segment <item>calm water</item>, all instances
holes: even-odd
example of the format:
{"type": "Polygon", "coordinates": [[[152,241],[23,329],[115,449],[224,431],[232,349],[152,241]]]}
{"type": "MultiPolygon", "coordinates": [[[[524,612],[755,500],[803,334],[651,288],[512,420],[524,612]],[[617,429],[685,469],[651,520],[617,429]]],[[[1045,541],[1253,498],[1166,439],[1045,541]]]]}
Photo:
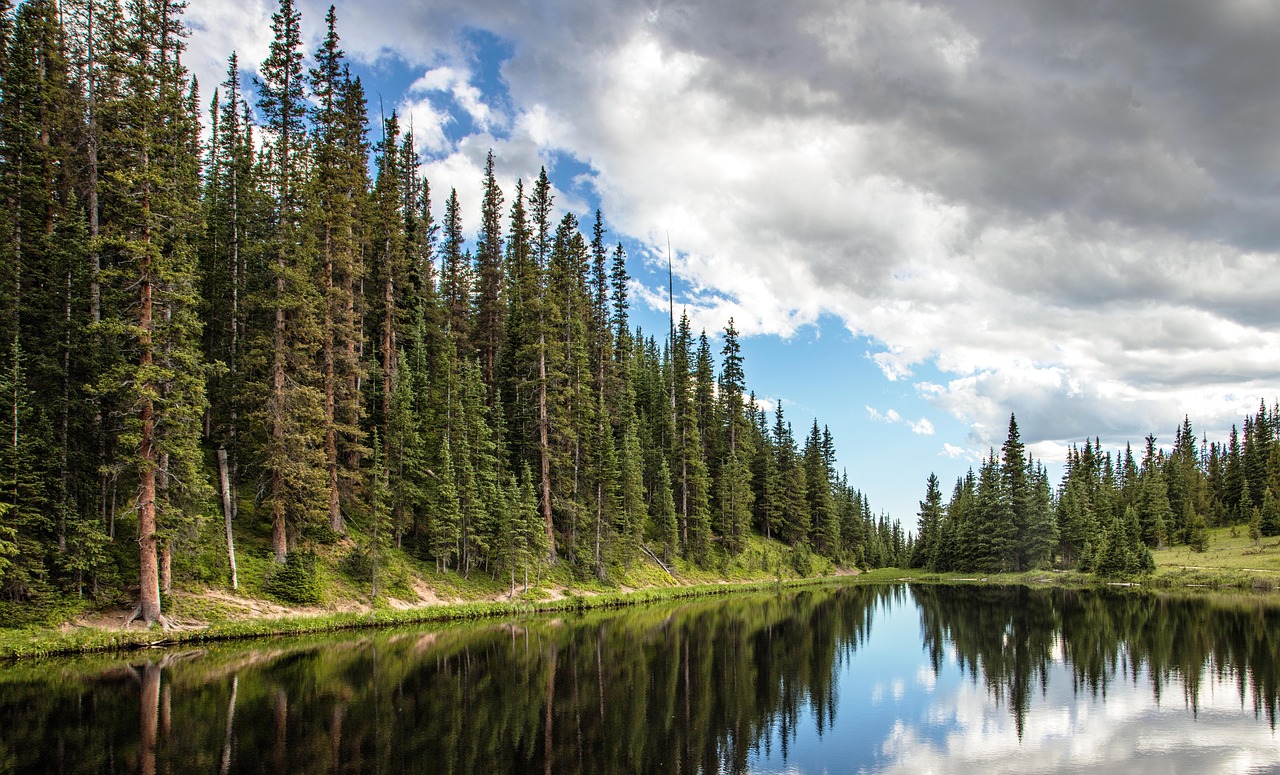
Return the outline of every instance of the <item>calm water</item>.
{"type": "Polygon", "coordinates": [[[758,772],[777,773],[1280,772],[1280,741],[1275,728],[1280,684],[1280,608],[1253,598],[1214,600],[1025,589],[851,586],[572,616],[358,634],[0,667],[0,772],[389,772],[466,773],[758,772]]]}

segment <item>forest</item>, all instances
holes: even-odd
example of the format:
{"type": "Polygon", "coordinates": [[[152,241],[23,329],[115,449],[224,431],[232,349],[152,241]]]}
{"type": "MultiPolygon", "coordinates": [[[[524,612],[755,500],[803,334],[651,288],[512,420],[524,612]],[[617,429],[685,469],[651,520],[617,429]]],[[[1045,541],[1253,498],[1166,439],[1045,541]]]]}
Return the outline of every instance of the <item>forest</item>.
{"type": "Polygon", "coordinates": [[[734,323],[710,339],[681,315],[655,337],[630,323],[626,250],[609,239],[601,212],[585,223],[557,211],[546,169],[503,192],[490,153],[474,239],[466,239],[457,195],[422,178],[413,138],[393,113],[371,127],[367,96],[344,57],[333,7],[320,46],[306,53],[293,0],[280,0],[268,56],[250,79],[232,52],[224,81],[205,98],[184,66],[183,3],[167,0],[0,0],[0,510],[0,623],[34,622],[68,600],[137,605],[136,617],[155,623],[173,581],[236,587],[236,550],[270,553],[283,599],[313,603],[316,550],[342,551],[344,567],[378,585],[380,557],[398,551],[441,573],[485,573],[517,585],[556,563],[603,582],[640,560],[716,567],[758,534],[851,566],[904,565],[911,541],[836,470],[834,439],[816,420],[800,438],[777,401],[761,402],[749,390],[734,323]],[[443,219],[433,216],[432,200],[444,195],[443,219]]]}
{"type": "Polygon", "coordinates": [[[910,553],[911,566],[936,571],[1019,571],[1050,567],[1073,568],[1106,576],[1133,576],[1155,571],[1152,550],[1181,544],[1201,553],[1208,548],[1208,527],[1226,526],[1247,530],[1256,547],[1263,537],[1280,536],[1280,406],[1262,404],[1254,416],[1243,418],[1243,434],[1233,425],[1226,443],[1197,439],[1188,417],[1176,430],[1171,451],[1157,447],[1155,435],[1147,435],[1139,462],[1130,444],[1114,456],[1095,438],[1069,448],[1063,480],[1053,492],[1043,465],[1025,452],[1014,415],[998,458],[993,449],[975,474],[972,469],[957,481],[946,505],[936,475],[929,476],[910,553]]]}
{"type": "Polygon", "coordinates": [[[316,553],[339,558],[343,572],[367,581],[376,600],[388,552],[440,574],[482,574],[525,588],[553,565],[610,584],[638,562],[720,568],[762,537],[786,545],[797,574],[817,555],[846,567],[914,567],[936,572],[1012,572],[1056,568],[1125,577],[1154,571],[1153,550],[1180,544],[1203,551],[1209,526],[1244,529],[1255,541],[1280,534],[1280,409],[1264,404],[1222,443],[1196,437],[1187,418],[1166,451],[1149,435],[1141,450],[1105,451],[1098,437],[1070,448],[1061,483],[1027,452],[1012,415],[1006,442],[958,480],[948,500],[936,475],[929,478],[914,533],[878,514],[836,463],[835,439],[819,421],[795,430],[778,399],[760,400],[751,390],[734,321],[710,336],[672,306],[670,325],[655,335],[632,325],[627,250],[609,236],[604,216],[560,211],[545,167],[504,192],[488,154],[479,213],[462,213],[457,194],[422,178],[414,140],[394,112],[374,123],[364,88],[347,63],[332,7],[318,48],[305,52],[293,0],[280,1],[268,56],[249,77],[230,53],[225,79],[205,98],[184,66],[183,3],[170,0],[0,0],[0,625],[49,621],[69,605],[133,605],[144,622],[163,620],[162,603],[175,583],[237,588],[236,550],[271,557],[267,592],[293,604],[317,602],[316,553]]]}

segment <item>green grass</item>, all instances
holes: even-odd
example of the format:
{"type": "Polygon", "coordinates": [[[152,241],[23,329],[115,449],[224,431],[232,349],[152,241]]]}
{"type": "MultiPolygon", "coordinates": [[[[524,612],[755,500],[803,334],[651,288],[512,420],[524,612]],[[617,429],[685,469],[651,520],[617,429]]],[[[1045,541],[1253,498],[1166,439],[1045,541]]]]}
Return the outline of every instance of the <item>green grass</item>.
{"type": "Polygon", "coordinates": [[[1209,530],[1209,546],[1207,551],[1198,553],[1185,546],[1178,546],[1154,552],[1158,573],[1186,568],[1243,569],[1280,574],[1280,538],[1272,537],[1263,538],[1256,544],[1248,535],[1248,528],[1244,526],[1213,528],[1209,530]]]}
{"type": "Polygon", "coordinates": [[[1153,552],[1157,567],[1156,573],[1148,580],[1150,586],[1162,588],[1199,588],[1271,591],[1280,587],[1280,539],[1273,537],[1264,538],[1256,543],[1249,537],[1247,526],[1213,528],[1209,530],[1209,546],[1205,552],[1195,552],[1186,546],[1177,546],[1153,552]]]}
{"type": "Polygon", "coordinates": [[[555,600],[482,601],[406,609],[375,608],[365,612],[351,612],[222,621],[200,630],[181,630],[166,632],[156,626],[146,630],[112,630],[93,628],[79,628],[56,630],[0,630],[0,659],[26,659],[73,653],[87,653],[259,637],[331,632],[352,629],[438,622],[446,622],[543,613],[596,610],[644,604],[835,583],[861,583],[863,577],[839,577],[760,581],[747,583],[691,585],[585,595],[570,594],[555,600]]]}
{"type": "MultiPolygon", "coordinates": [[[[360,547],[350,538],[305,547],[316,555],[315,576],[321,591],[320,603],[307,607],[291,606],[269,594],[271,575],[277,571],[264,534],[245,533],[237,554],[239,588],[231,594],[228,574],[222,568],[196,568],[187,578],[213,579],[212,583],[179,582],[162,603],[166,616],[180,627],[166,632],[160,628],[123,630],[110,621],[99,626],[77,626],[71,621],[84,607],[68,608],[60,615],[16,628],[0,628],[0,658],[17,658],[75,652],[97,652],[182,642],[327,631],[337,629],[616,606],[778,587],[783,584],[818,583],[837,572],[836,565],[824,558],[809,554],[804,578],[795,569],[805,564],[788,545],[752,536],[742,552],[732,558],[714,546],[708,567],[698,567],[678,558],[667,564],[674,576],[639,551],[630,563],[613,565],[605,581],[563,562],[546,569],[525,588],[523,574],[517,576],[514,596],[509,575],[495,576],[479,567],[464,576],[455,570],[438,571],[434,563],[391,548],[379,558],[379,596],[371,601],[370,564],[356,566],[347,561],[360,547]],[[439,605],[420,600],[419,589],[429,590],[439,605]]],[[[198,562],[225,563],[225,557],[201,557],[198,562]]]]}
{"type": "MultiPolygon", "coordinates": [[[[244,541],[245,550],[238,554],[240,588],[235,599],[209,593],[226,585],[180,587],[165,599],[165,613],[178,622],[199,624],[196,628],[171,631],[61,625],[47,617],[19,628],[0,628],[0,658],[18,658],[60,653],[108,651],[159,644],[315,632],[361,627],[458,620],[539,612],[601,608],[822,582],[839,570],[827,559],[810,554],[807,574],[802,579],[795,569],[807,560],[782,543],[753,535],[741,553],[731,557],[715,548],[707,567],[696,567],[678,557],[668,564],[674,576],[641,553],[628,565],[612,567],[605,582],[563,563],[544,570],[526,592],[522,575],[517,576],[515,595],[511,597],[510,576],[495,577],[479,568],[464,576],[455,571],[437,572],[434,564],[391,549],[381,559],[379,598],[370,601],[369,578],[343,569],[354,545],[350,539],[315,547],[322,603],[308,608],[284,607],[266,593],[267,580],[275,566],[264,542],[244,541]],[[415,589],[426,587],[443,605],[422,604],[415,589]],[[288,611],[285,616],[250,611],[288,611]]],[[[1166,589],[1270,591],[1280,587],[1280,540],[1268,537],[1256,545],[1248,536],[1246,527],[1211,529],[1209,550],[1197,554],[1184,545],[1154,552],[1158,570],[1151,576],[1132,580],[1146,587],[1166,589]]],[[[1113,583],[1088,574],[1046,570],[1004,574],[940,573],[889,568],[840,579],[841,583],[1013,584],[1081,588],[1113,583]]],[[[63,623],[82,611],[78,606],[56,612],[63,623]]]]}

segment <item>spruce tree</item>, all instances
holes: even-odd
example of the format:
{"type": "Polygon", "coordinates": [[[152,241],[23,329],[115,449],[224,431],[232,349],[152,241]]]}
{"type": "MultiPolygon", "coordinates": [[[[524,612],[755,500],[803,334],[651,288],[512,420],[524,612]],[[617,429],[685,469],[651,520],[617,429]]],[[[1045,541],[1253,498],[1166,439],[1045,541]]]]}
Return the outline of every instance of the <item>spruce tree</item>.
{"type": "Polygon", "coordinates": [[[934,554],[937,542],[941,540],[942,516],[942,497],[937,476],[931,473],[926,483],[926,499],[920,502],[916,539],[910,567],[927,567],[929,558],[934,554]]]}
{"type": "Polygon", "coordinates": [[[199,352],[200,329],[193,248],[198,220],[199,153],[193,153],[198,128],[181,55],[179,9],[165,2],[159,8],[140,2],[131,4],[126,50],[131,54],[124,75],[124,97],[113,106],[103,144],[111,147],[105,242],[112,252],[114,269],[108,276],[116,287],[136,297],[104,314],[105,330],[127,342],[132,361],[120,361],[105,373],[100,384],[103,390],[124,389],[120,405],[130,408],[122,445],[131,450],[129,465],[137,474],[137,503],[140,556],[141,601],[135,615],[150,623],[160,620],[161,573],[156,545],[197,513],[209,489],[200,466],[199,437],[200,419],[205,408],[204,373],[199,352]]]}
{"type": "Polygon", "coordinates": [[[501,221],[502,192],[496,181],[494,156],[491,149],[487,157],[482,185],[484,191],[479,234],[477,240],[475,276],[475,323],[473,348],[479,353],[482,379],[486,387],[486,403],[492,407],[496,403],[499,387],[498,380],[501,367],[499,362],[505,335],[504,272],[501,221]]]}
{"type": "Polygon", "coordinates": [[[319,308],[311,263],[311,241],[301,228],[303,213],[303,161],[307,149],[304,120],[306,109],[301,45],[300,16],[291,0],[281,0],[279,10],[271,16],[273,37],[267,59],[262,62],[258,104],[271,136],[265,182],[272,197],[274,222],[272,256],[258,304],[270,320],[255,349],[264,356],[263,383],[267,397],[258,416],[264,430],[259,463],[268,480],[264,503],[271,528],[274,561],[283,564],[290,546],[304,526],[320,519],[328,520],[323,453],[323,394],[313,360],[321,338],[314,312],[319,308]]]}
{"type": "Polygon", "coordinates": [[[326,36],[313,55],[317,65],[307,75],[315,101],[310,112],[313,128],[313,171],[307,182],[307,192],[314,206],[309,209],[311,225],[319,252],[316,283],[321,294],[319,371],[323,401],[323,445],[329,529],[338,534],[345,530],[343,507],[345,484],[353,478],[351,450],[360,447],[359,401],[351,384],[358,379],[361,366],[355,355],[361,344],[355,317],[354,288],[357,282],[357,221],[361,219],[361,205],[367,185],[367,148],[363,118],[365,107],[358,82],[351,80],[336,29],[335,9],[331,6],[325,18],[326,36]]]}

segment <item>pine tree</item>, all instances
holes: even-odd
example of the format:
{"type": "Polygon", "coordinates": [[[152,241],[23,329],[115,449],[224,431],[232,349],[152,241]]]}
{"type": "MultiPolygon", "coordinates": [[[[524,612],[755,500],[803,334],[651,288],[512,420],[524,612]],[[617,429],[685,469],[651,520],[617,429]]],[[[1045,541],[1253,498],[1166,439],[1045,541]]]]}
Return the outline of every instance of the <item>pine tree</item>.
{"type": "Polygon", "coordinates": [[[673,344],[670,367],[675,398],[673,416],[675,424],[671,454],[674,493],[680,521],[680,538],[686,557],[700,563],[705,561],[710,545],[709,480],[693,388],[695,387],[691,353],[692,337],[687,313],[682,315],[673,344]]]}
{"type": "Polygon", "coordinates": [[[817,552],[825,556],[834,556],[839,547],[839,524],[831,492],[831,473],[828,467],[820,430],[816,418],[805,444],[803,456],[806,498],[812,526],[812,543],[817,552]]]}
{"type": "Polygon", "coordinates": [[[456,473],[449,437],[445,436],[440,447],[438,471],[431,503],[432,523],[430,533],[432,554],[435,559],[438,572],[453,567],[458,555],[458,543],[460,538],[461,508],[458,494],[456,473]]]}
{"type": "Polygon", "coordinates": [[[807,542],[810,531],[811,518],[806,497],[807,491],[805,476],[790,424],[785,421],[781,399],[776,403],[773,433],[773,444],[777,458],[776,466],[777,472],[779,507],[778,511],[779,521],[777,537],[788,544],[807,542]]]}
{"type": "Polygon", "coordinates": [[[258,104],[271,137],[266,179],[274,204],[274,244],[269,249],[273,256],[258,306],[269,314],[270,326],[256,347],[265,357],[264,380],[268,397],[259,417],[265,430],[260,464],[269,481],[264,502],[272,529],[272,547],[276,563],[284,563],[289,546],[304,525],[329,517],[322,506],[327,503],[323,454],[323,395],[313,361],[321,337],[314,316],[317,304],[308,235],[301,230],[304,156],[307,149],[304,120],[306,114],[301,45],[300,16],[291,0],[281,0],[279,9],[272,17],[273,38],[267,59],[262,62],[258,104]]]}
{"type": "Polygon", "coordinates": [[[1280,535],[1280,501],[1269,486],[1264,491],[1263,504],[1260,510],[1258,526],[1261,535],[1268,537],[1280,535]]]}
{"type": "Polygon", "coordinates": [[[917,532],[913,555],[909,566],[918,568],[927,567],[929,558],[935,553],[937,543],[942,539],[940,533],[942,526],[942,497],[937,476],[931,473],[927,481],[925,500],[920,501],[917,532]]]}
{"type": "Polygon", "coordinates": [[[198,129],[181,54],[179,9],[165,2],[157,9],[141,2],[132,4],[127,49],[131,55],[124,74],[125,96],[114,106],[104,144],[112,147],[108,228],[103,231],[116,268],[110,275],[120,289],[133,289],[136,301],[103,314],[107,331],[129,342],[133,362],[119,362],[104,374],[100,384],[103,390],[125,389],[121,405],[131,408],[122,444],[133,451],[129,465],[138,475],[137,505],[140,554],[141,600],[136,614],[149,624],[160,619],[161,570],[157,561],[157,542],[171,538],[175,530],[203,504],[209,489],[201,469],[198,430],[205,407],[204,374],[198,349],[200,333],[193,247],[198,221],[199,154],[194,151],[198,129]]]}
{"type": "Polygon", "coordinates": [[[734,321],[730,318],[724,332],[724,344],[722,348],[722,367],[718,385],[720,405],[719,414],[723,419],[722,461],[718,471],[717,492],[721,516],[720,522],[726,550],[735,555],[743,549],[749,532],[755,503],[751,463],[755,456],[752,419],[744,409],[743,398],[745,387],[743,360],[734,321]]]}
{"type": "MultiPolygon", "coordinates": [[[[227,448],[229,485],[233,492],[239,480],[241,443],[244,436],[243,391],[248,260],[252,246],[263,238],[264,222],[253,161],[254,151],[247,106],[242,97],[238,59],[234,53],[228,59],[227,76],[211,110],[214,120],[208,177],[204,196],[206,229],[201,246],[200,266],[203,294],[202,318],[205,326],[205,360],[223,367],[211,373],[208,384],[210,407],[206,420],[206,435],[211,443],[227,448]]],[[[237,499],[230,499],[234,516],[237,499]]]]}
{"type": "Polygon", "coordinates": [[[1029,569],[1051,566],[1054,548],[1058,545],[1058,528],[1051,502],[1051,494],[1047,471],[1039,464],[1033,467],[1029,466],[1031,472],[1028,483],[1029,507],[1023,545],[1025,567],[1029,569]]]}
{"type": "Polygon", "coordinates": [[[1014,570],[1024,570],[1030,565],[1028,528],[1033,514],[1038,509],[1034,499],[1035,494],[1031,488],[1025,448],[1021,441],[1015,415],[1011,414],[1009,424],[1007,439],[1002,447],[1000,471],[1004,496],[1007,500],[1012,513],[1013,537],[1011,564],[1014,570]]]}
{"type": "Polygon", "coordinates": [[[1124,527],[1119,519],[1113,518],[1103,533],[1092,569],[1098,576],[1109,577],[1122,576],[1130,572],[1134,565],[1134,559],[1125,537],[1124,527]]]}
{"type": "Polygon", "coordinates": [[[1144,461],[1144,468],[1140,476],[1141,484],[1140,498],[1137,510],[1142,540],[1148,547],[1157,548],[1167,544],[1169,540],[1169,525],[1173,518],[1164,477],[1156,462],[1153,447],[1155,437],[1148,437],[1148,461],[1144,461]]]}
{"type": "Polygon", "coordinates": [[[317,285],[322,294],[320,332],[322,340],[319,365],[323,404],[323,444],[329,529],[336,533],[344,532],[343,483],[356,475],[343,461],[351,462],[360,443],[359,402],[352,385],[359,377],[361,366],[354,354],[360,346],[355,317],[354,287],[356,282],[357,223],[367,182],[367,147],[363,117],[365,108],[359,84],[351,79],[339,44],[334,7],[330,7],[325,20],[326,36],[314,55],[316,66],[307,73],[315,101],[310,113],[314,129],[312,174],[307,182],[308,194],[314,204],[310,211],[314,236],[319,249],[317,285]]]}
{"type": "Polygon", "coordinates": [[[520,498],[518,503],[519,515],[523,519],[521,565],[524,575],[524,585],[527,592],[530,570],[538,579],[549,553],[549,548],[545,526],[538,506],[531,471],[526,467],[522,473],[520,487],[520,498]]]}
{"type": "Polygon", "coordinates": [[[368,296],[367,313],[376,335],[371,343],[376,361],[370,366],[378,372],[381,390],[369,413],[372,424],[380,425],[390,407],[393,386],[399,366],[397,358],[410,315],[409,304],[403,297],[412,284],[406,238],[404,203],[406,195],[404,189],[405,177],[401,169],[400,134],[397,116],[393,113],[384,123],[382,140],[377,148],[377,178],[373,192],[371,233],[373,253],[369,266],[369,286],[376,290],[368,296]]]}
{"type": "Polygon", "coordinates": [[[992,452],[980,469],[972,520],[973,569],[986,572],[999,572],[1013,567],[1016,530],[1015,518],[1011,501],[1007,492],[1001,466],[992,452]]]}
{"type": "Polygon", "coordinates": [[[443,229],[442,258],[440,293],[445,319],[445,329],[448,337],[462,358],[469,357],[468,346],[470,326],[470,309],[472,289],[471,267],[470,262],[464,252],[461,216],[456,189],[452,189],[446,202],[443,229]]]}
{"type": "Polygon", "coordinates": [[[479,235],[477,241],[476,268],[474,349],[479,353],[483,381],[486,386],[486,403],[491,407],[495,405],[498,394],[499,358],[502,351],[505,334],[506,311],[503,297],[504,281],[503,250],[501,228],[501,207],[503,203],[503,194],[496,181],[493,151],[487,155],[483,184],[484,192],[479,235]]]}
{"type": "Polygon", "coordinates": [[[11,19],[6,8],[5,64],[0,99],[0,270],[0,331],[7,353],[4,415],[7,444],[3,454],[11,485],[6,518],[22,550],[4,581],[12,600],[28,600],[44,589],[52,558],[66,559],[68,522],[74,507],[74,473],[71,469],[71,419],[77,395],[73,395],[71,360],[80,322],[75,320],[72,299],[79,254],[86,246],[76,219],[72,180],[75,102],[55,3],[39,0],[21,5],[11,19]],[[40,481],[39,487],[22,486],[24,480],[40,481]]]}
{"type": "Polygon", "coordinates": [[[620,555],[624,566],[629,566],[641,544],[649,514],[645,499],[645,486],[643,474],[643,452],[636,429],[638,421],[633,407],[627,406],[622,424],[622,434],[618,444],[618,514],[615,530],[620,539],[620,555]]]}
{"type": "Polygon", "coordinates": [[[1059,500],[1058,523],[1060,527],[1058,547],[1064,565],[1069,567],[1079,562],[1084,555],[1086,547],[1096,543],[1096,534],[1097,520],[1082,478],[1069,476],[1059,500]]]}
{"type": "Polygon", "coordinates": [[[649,508],[652,523],[649,533],[662,548],[664,561],[670,563],[680,548],[679,527],[670,475],[665,458],[661,458],[652,488],[652,496],[649,508]]]}

